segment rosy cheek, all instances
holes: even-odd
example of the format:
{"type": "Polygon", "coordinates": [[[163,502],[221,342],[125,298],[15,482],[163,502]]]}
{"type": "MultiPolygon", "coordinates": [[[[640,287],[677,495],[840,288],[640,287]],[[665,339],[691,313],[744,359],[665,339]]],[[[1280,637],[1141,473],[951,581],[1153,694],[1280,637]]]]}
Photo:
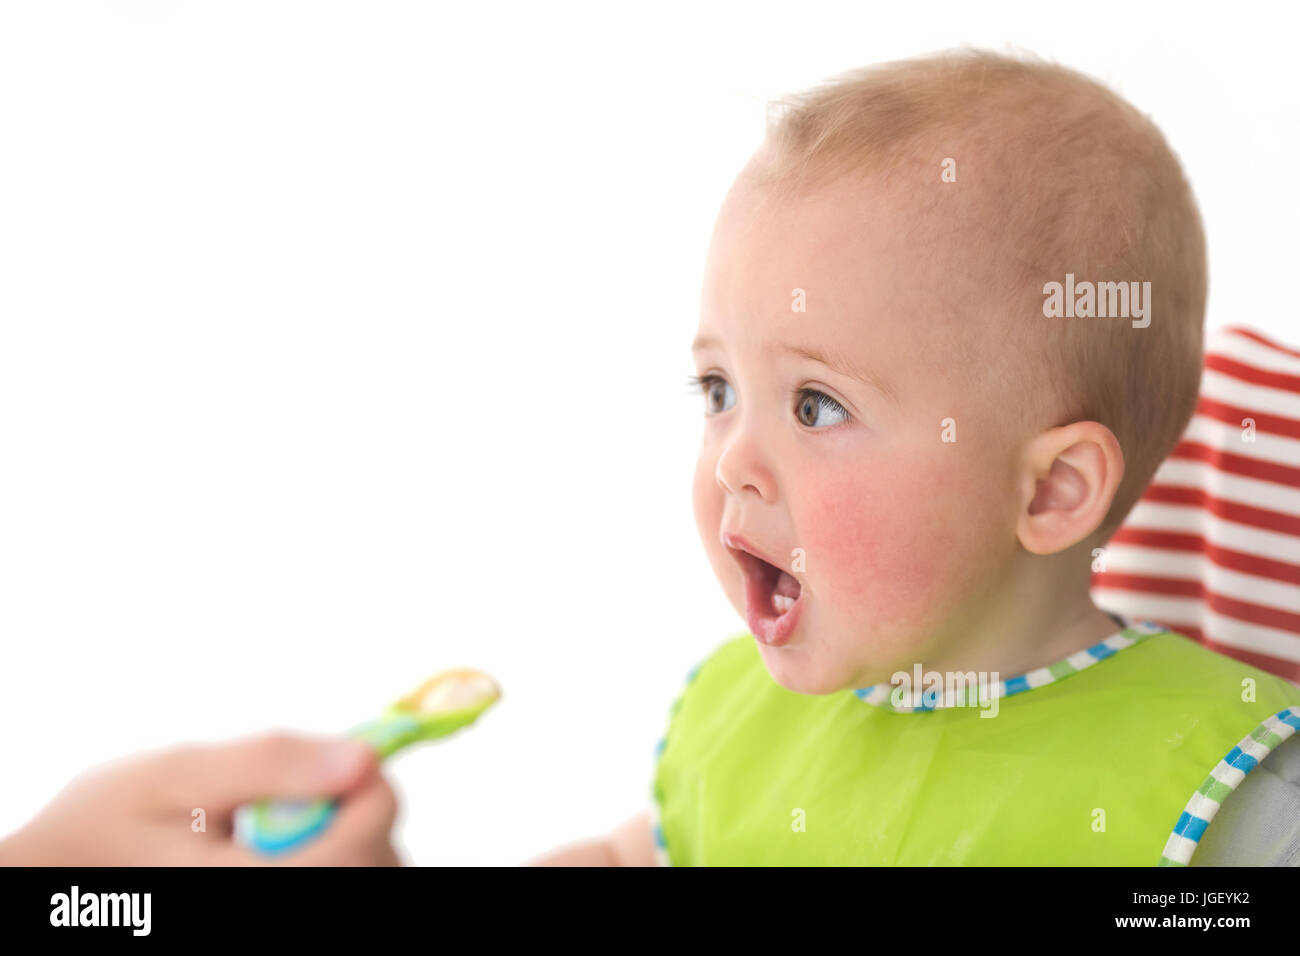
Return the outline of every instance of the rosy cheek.
{"type": "Polygon", "coordinates": [[[904,487],[887,488],[863,482],[857,475],[822,479],[798,524],[806,553],[806,564],[814,594],[826,590],[825,597],[836,601],[879,599],[885,591],[915,595],[924,576],[925,555],[917,554],[911,540],[916,531],[913,523],[917,502],[904,487]]]}
{"type": "Polygon", "coordinates": [[[855,614],[883,628],[914,621],[926,614],[926,609],[944,606],[950,590],[963,588],[964,566],[980,559],[970,551],[979,542],[971,510],[979,505],[957,492],[958,478],[919,461],[895,463],[865,480],[858,468],[817,478],[798,522],[801,535],[807,540],[807,568],[812,589],[838,611],[855,614]]]}

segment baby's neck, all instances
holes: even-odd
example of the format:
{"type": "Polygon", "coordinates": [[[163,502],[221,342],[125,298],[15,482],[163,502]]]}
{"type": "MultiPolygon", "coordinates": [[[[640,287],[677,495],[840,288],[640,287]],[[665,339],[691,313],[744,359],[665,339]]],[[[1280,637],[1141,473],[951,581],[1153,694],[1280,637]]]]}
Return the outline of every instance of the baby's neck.
{"type": "Polygon", "coordinates": [[[1045,565],[1042,558],[1033,559],[1023,573],[1011,575],[1005,592],[982,602],[981,613],[967,620],[958,637],[924,663],[927,670],[963,672],[973,670],[999,674],[1002,681],[1056,662],[1096,644],[1120,630],[1120,624],[1092,603],[1086,574],[1080,576],[1065,554],[1045,565]]]}

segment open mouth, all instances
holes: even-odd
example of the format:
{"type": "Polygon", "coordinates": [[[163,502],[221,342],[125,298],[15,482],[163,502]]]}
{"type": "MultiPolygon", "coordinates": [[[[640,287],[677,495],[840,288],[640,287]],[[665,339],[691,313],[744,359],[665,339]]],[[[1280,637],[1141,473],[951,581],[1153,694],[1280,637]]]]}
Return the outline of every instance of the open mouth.
{"type": "Polygon", "coordinates": [[[746,542],[734,535],[723,534],[723,542],[742,569],[746,583],[746,618],[752,633],[760,642],[773,646],[782,645],[789,640],[797,623],[802,604],[802,585],[793,575],[756,554],[746,542]]]}

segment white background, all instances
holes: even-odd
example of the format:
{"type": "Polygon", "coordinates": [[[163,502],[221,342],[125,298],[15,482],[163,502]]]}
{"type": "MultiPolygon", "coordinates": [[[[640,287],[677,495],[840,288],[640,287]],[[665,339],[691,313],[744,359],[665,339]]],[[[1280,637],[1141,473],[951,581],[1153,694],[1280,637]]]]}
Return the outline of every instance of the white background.
{"type": "Polygon", "coordinates": [[[400,834],[408,861],[424,864],[510,864],[613,826],[648,803],[652,750],[686,672],[741,624],[713,582],[690,516],[689,480],[702,405],[685,387],[707,233],[726,186],[761,137],[764,101],[851,67],[963,43],[1040,52],[1106,80],[1156,119],[1184,160],[1203,207],[1212,257],[1209,326],[1242,323],[1300,345],[1293,292],[1298,204],[1292,165],[1300,150],[1293,29],[1271,7],[1086,3],[1045,12],[1040,4],[447,5],[427,3],[38,2],[0,4],[0,757],[0,834],[19,825],[81,768],[131,751],[184,740],[218,740],[270,727],[342,731],[439,668],[466,663],[496,674],[506,698],[464,737],[397,757],[390,770],[404,798],[400,834]]]}

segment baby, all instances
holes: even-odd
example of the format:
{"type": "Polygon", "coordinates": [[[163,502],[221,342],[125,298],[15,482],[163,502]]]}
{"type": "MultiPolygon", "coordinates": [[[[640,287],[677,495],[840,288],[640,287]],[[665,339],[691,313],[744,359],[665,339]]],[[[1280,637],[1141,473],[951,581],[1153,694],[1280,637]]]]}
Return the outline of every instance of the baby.
{"type": "MultiPolygon", "coordinates": [[[[1207,282],[1200,215],[1178,161],[1155,126],[1123,100],[1080,74],[1057,66],[964,51],[868,68],[783,104],[770,116],[767,140],[739,176],[719,213],[708,256],[694,356],[707,414],[694,483],[695,518],[717,580],[752,632],[723,644],[690,674],[658,752],[651,810],[603,841],[542,862],[647,861],[681,864],[1185,864],[1243,774],[1300,727],[1300,689],[1153,625],[1134,625],[1098,610],[1088,595],[1093,554],[1120,524],[1186,426],[1197,400],[1207,282]]],[[[1269,846],[1244,786],[1199,862],[1271,862],[1296,848],[1269,846]]]]}

